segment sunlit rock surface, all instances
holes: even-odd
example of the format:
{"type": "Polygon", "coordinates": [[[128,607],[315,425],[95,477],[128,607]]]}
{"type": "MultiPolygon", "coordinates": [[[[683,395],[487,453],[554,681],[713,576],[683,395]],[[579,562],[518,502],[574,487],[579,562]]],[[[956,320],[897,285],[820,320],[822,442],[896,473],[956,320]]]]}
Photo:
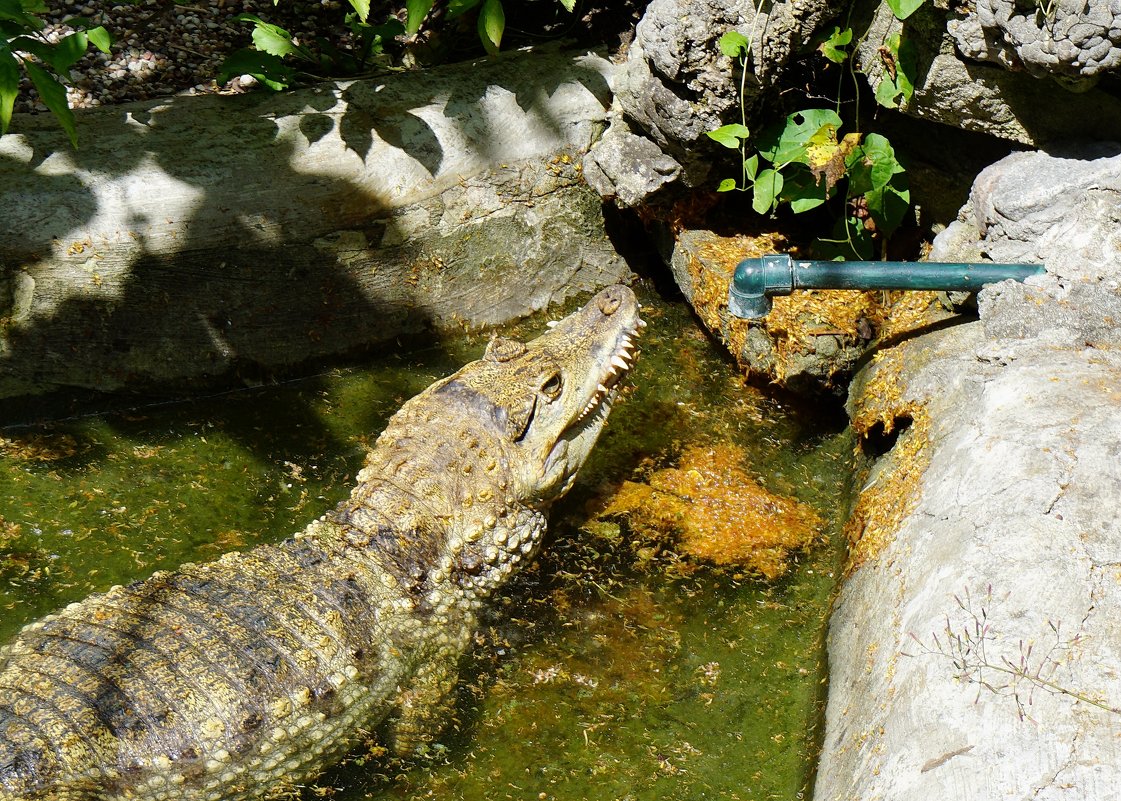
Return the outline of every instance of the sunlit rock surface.
{"type": "Polygon", "coordinates": [[[877,354],[854,382],[849,408],[866,457],[872,457],[849,527],[852,563],[830,624],[830,685],[826,730],[814,799],[1115,799],[1121,776],[1116,750],[1121,728],[1121,420],[1121,338],[1117,333],[1121,256],[1117,244],[1117,209],[1121,207],[1117,151],[1098,149],[1061,157],[1038,153],[1016,153],[981,173],[960,221],[937,240],[932,260],[969,260],[982,251],[1001,260],[1047,261],[1050,274],[1021,286],[999,284],[980,293],[981,320],[939,330],[877,354]]]}
{"type": "Polygon", "coordinates": [[[259,381],[309,360],[345,353],[395,339],[498,324],[625,277],[630,273],[605,237],[599,197],[582,182],[580,157],[601,129],[611,97],[614,65],[585,51],[512,52],[489,61],[313,87],[288,93],[169,98],[79,114],[80,150],[74,151],[53,119],[26,117],[0,145],[0,398],[64,388],[137,389],[231,378],[259,381]]]}

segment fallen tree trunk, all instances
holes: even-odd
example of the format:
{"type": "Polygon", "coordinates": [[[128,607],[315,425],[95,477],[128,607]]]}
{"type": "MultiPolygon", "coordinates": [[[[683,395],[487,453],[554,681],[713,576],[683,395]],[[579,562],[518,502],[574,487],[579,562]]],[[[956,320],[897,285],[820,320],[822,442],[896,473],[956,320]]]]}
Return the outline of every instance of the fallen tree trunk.
{"type": "Polygon", "coordinates": [[[81,149],[73,152],[51,119],[19,117],[0,149],[0,399],[74,386],[102,390],[179,384],[238,371],[259,374],[411,334],[490,325],[532,312],[577,292],[619,280],[628,272],[604,236],[598,197],[585,187],[577,164],[602,125],[610,101],[612,66],[599,56],[557,51],[507,54],[495,60],[275,94],[181,97],[86,112],[79,117],[81,149]]]}

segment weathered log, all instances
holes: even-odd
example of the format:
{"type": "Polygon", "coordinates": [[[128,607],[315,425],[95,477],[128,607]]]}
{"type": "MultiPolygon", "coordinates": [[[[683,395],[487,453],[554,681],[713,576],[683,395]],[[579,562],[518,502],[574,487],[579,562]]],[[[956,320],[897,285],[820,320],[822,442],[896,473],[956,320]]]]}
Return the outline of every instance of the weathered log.
{"type": "Polygon", "coordinates": [[[115,389],[175,384],[236,371],[267,372],[410,334],[489,325],[524,315],[573,294],[619,280],[629,272],[604,237],[599,199],[581,181],[579,158],[601,128],[611,97],[612,65],[596,55],[555,51],[507,54],[489,61],[305,89],[281,95],[187,96],[80,113],[80,150],[73,151],[51,119],[24,116],[0,144],[0,399],[64,387],[115,389]]]}

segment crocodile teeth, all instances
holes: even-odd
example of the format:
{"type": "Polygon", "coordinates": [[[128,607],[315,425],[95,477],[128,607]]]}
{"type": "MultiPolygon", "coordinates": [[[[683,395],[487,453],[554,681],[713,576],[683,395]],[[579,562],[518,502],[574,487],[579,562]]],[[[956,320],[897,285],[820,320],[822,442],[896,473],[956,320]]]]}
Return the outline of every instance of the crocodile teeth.
{"type": "Polygon", "coordinates": [[[611,359],[612,364],[622,370],[628,370],[630,367],[630,362],[621,355],[619,354],[614,354],[611,359]]]}
{"type": "Polygon", "coordinates": [[[546,323],[546,326],[550,329],[555,328],[559,323],[559,321],[555,320],[551,320],[546,323]]]}

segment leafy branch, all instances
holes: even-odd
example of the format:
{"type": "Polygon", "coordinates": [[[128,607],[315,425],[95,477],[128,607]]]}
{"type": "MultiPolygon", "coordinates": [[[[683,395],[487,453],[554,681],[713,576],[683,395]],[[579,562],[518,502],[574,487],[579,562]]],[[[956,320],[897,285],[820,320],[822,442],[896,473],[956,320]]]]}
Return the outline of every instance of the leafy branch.
{"type": "MultiPolygon", "coordinates": [[[[318,53],[299,41],[288,31],[253,14],[240,14],[233,19],[251,24],[253,47],[236,50],[220,66],[217,80],[220,85],[236,75],[248,74],[273,90],[283,90],[295,83],[301,74],[317,79],[326,75],[361,74],[382,54],[389,43],[398,38],[412,39],[418,33],[433,11],[435,0],[405,0],[405,23],[391,16],[381,25],[370,24],[371,0],[348,0],[352,10],[345,15],[344,22],[356,45],[348,51],[325,39],[320,39],[318,53]]],[[[495,54],[499,51],[505,28],[505,15],[502,0],[448,0],[446,7],[447,19],[453,19],[475,10],[479,40],[488,53],[495,54]]],[[[573,12],[576,0],[558,0],[567,11],[573,12]]],[[[281,0],[273,0],[275,6],[281,0]]]]}
{"type": "Polygon", "coordinates": [[[43,0],[0,0],[0,135],[7,133],[12,117],[15,101],[18,96],[21,72],[27,76],[43,103],[54,115],[70,139],[72,146],[77,147],[76,121],[67,99],[64,82],[68,81],[71,67],[84,55],[90,43],[107,54],[112,44],[110,33],[103,27],[95,25],[88,19],[78,17],[66,19],[66,23],[76,31],[52,43],[44,34],[45,23],[38,15],[49,11],[43,0]]]}
{"type": "MultiPolygon", "coordinates": [[[[804,108],[764,128],[754,140],[747,126],[745,88],[750,39],[737,31],[728,31],[718,42],[721,53],[737,61],[741,69],[739,92],[740,121],[707,132],[711,139],[740,154],[740,177],[722,179],[716,191],[752,191],[752,207],[759,214],[772,214],[784,203],[796,214],[812,210],[841,195],[845,202],[845,214],[838,222],[833,238],[818,239],[818,249],[835,256],[868,258],[872,256],[874,234],[884,243],[902,223],[911,204],[907,174],[886,137],[875,133],[864,135],[857,130],[840,135],[844,124],[840,114],[840,89],[834,109],[804,108]]],[[[875,93],[878,104],[893,109],[910,98],[917,69],[914,51],[909,42],[895,34],[878,49],[885,70],[875,93]]],[[[853,28],[836,26],[817,48],[828,62],[853,68],[853,57],[847,48],[854,43],[853,28]]],[[[896,17],[904,20],[922,5],[923,0],[887,0],[896,17]]]]}

